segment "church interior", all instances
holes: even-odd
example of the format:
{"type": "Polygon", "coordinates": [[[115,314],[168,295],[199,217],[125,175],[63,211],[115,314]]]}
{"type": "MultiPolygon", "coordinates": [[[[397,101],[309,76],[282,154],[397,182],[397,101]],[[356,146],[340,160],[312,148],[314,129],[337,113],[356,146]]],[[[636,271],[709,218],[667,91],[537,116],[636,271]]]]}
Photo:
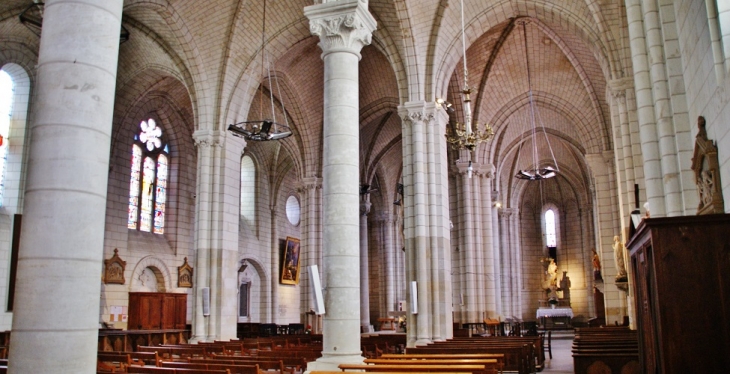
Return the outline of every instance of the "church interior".
{"type": "Polygon", "coordinates": [[[253,331],[320,336],[320,354],[305,370],[337,370],[339,364],[364,362],[363,336],[389,334],[402,338],[405,350],[477,335],[512,335],[510,329],[565,330],[620,328],[634,337],[637,372],[686,373],[730,369],[730,240],[726,235],[730,220],[730,91],[730,4],[715,0],[457,0],[205,0],[3,0],[0,4],[0,280],[0,359],[10,373],[82,373],[98,371],[98,351],[133,351],[135,344],[108,340],[142,331],[173,331],[162,338],[191,344],[242,339],[253,331]],[[714,341],[711,348],[690,342],[714,341]]]}

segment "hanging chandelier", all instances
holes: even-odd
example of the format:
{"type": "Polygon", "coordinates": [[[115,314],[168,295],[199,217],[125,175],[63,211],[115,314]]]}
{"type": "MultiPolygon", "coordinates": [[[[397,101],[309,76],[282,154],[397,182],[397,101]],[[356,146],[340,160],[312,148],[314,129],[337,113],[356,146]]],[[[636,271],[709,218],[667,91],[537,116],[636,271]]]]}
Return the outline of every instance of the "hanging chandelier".
{"type": "MultiPolygon", "coordinates": [[[[478,144],[489,140],[493,138],[494,132],[489,124],[485,124],[483,132],[479,130],[479,124],[475,125],[476,129],[472,129],[472,119],[470,94],[472,93],[468,83],[467,57],[466,55],[464,21],[464,9],[463,0],[461,0],[461,22],[464,78],[464,87],[461,92],[464,104],[464,123],[456,122],[453,128],[446,133],[447,141],[453,149],[459,150],[464,149],[471,151],[475,150],[478,144]]],[[[437,99],[436,104],[449,112],[454,111],[450,104],[442,99],[437,99]]]]}
{"type": "MultiPolygon", "coordinates": [[[[532,90],[526,28],[527,20],[522,22],[525,47],[525,58],[527,70],[528,90],[528,98],[530,110],[531,133],[532,143],[532,164],[535,169],[523,169],[518,171],[514,178],[531,181],[540,180],[555,177],[559,171],[558,165],[556,160],[546,132],[538,113],[536,107],[532,90]],[[540,127],[544,135],[553,163],[554,167],[550,165],[539,167],[538,158],[538,152],[536,138],[537,134],[536,117],[540,120],[540,127]]],[[[522,146],[525,142],[521,141],[518,150],[517,161],[521,153],[522,146]]]]}
{"type": "MultiPolygon", "coordinates": [[[[252,141],[262,141],[277,140],[285,138],[293,134],[288,123],[288,118],[277,79],[272,79],[271,66],[265,51],[266,37],[266,1],[264,1],[263,8],[263,12],[261,48],[261,76],[264,77],[264,69],[270,85],[274,82],[276,83],[277,92],[281,103],[285,124],[277,122],[273,86],[269,90],[269,98],[271,109],[271,118],[259,120],[252,120],[237,122],[228,126],[228,130],[235,136],[239,137],[252,141]]],[[[258,113],[263,116],[263,99],[258,113]]]]}

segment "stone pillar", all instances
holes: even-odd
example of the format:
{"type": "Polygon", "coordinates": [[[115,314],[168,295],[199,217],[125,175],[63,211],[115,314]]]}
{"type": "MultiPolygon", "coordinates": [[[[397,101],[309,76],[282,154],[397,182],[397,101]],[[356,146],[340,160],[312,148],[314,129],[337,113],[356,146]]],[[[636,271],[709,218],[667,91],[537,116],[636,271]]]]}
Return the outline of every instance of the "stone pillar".
{"type": "Polygon", "coordinates": [[[196,195],[196,214],[195,237],[196,257],[192,320],[192,342],[234,338],[236,321],[235,312],[237,305],[236,301],[237,287],[224,287],[229,280],[236,284],[238,251],[236,247],[223,240],[226,235],[226,223],[238,219],[238,213],[225,213],[226,196],[233,196],[220,189],[225,185],[221,182],[225,177],[226,163],[239,161],[239,151],[233,152],[233,158],[226,157],[225,140],[225,133],[216,130],[202,129],[196,131],[193,136],[198,152],[198,171],[196,195]],[[209,316],[203,315],[203,288],[209,288],[209,316]]]}
{"type": "Polygon", "coordinates": [[[483,244],[479,250],[483,255],[483,266],[481,270],[483,274],[481,287],[484,289],[484,305],[482,311],[486,314],[482,317],[496,317],[497,313],[497,308],[496,293],[498,283],[495,281],[498,271],[495,260],[498,257],[493,250],[493,237],[492,212],[493,206],[492,195],[492,180],[494,173],[494,166],[490,164],[481,166],[478,173],[479,174],[481,183],[481,191],[480,202],[481,206],[480,219],[482,223],[481,235],[483,244]]]}
{"type": "Polygon", "coordinates": [[[122,9],[122,1],[47,0],[45,7],[42,35],[38,59],[38,78],[34,103],[35,118],[30,127],[31,142],[18,263],[13,324],[13,343],[10,347],[10,373],[90,373],[96,370],[102,260],[110,145],[122,9]]]}
{"type": "Polygon", "coordinates": [[[404,153],[403,179],[405,190],[404,204],[405,214],[406,282],[406,296],[409,303],[408,328],[408,344],[422,345],[432,341],[450,338],[453,334],[452,321],[451,267],[448,198],[448,184],[445,130],[447,115],[442,111],[437,111],[434,103],[418,101],[406,103],[398,108],[402,119],[404,153]],[[413,280],[417,282],[418,301],[417,314],[413,314],[409,286],[413,280]]]}
{"type": "MultiPolygon", "coordinates": [[[[302,265],[300,273],[300,288],[301,312],[303,315],[313,309],[314,302],[310,286],[309,272],[306,268],[312,265],[318,265],[320,276],[324,271],[322,264],[321,237],[321,192],[322,182],[321,178],[313,177],[307,177],[302,180],[301,186],[298,189],[301,199],[301,247],[302,265]]],[[[322,333],[318,330],[313,333],[322,333]]]]}
{"type": "Polygon", "coordinates": [[[648,56],[650,56],[650,74],[652,90],[653,106],[655,114],[658,143],[667,216],[673,216],[682,215],[684,211],[676,142],[672,105],[670,98],[665,61],[666,57],[662,34],[663,29],[659,17],[658,0],[643,0],[643,16],[648,56]]]}
{"type": "Polygon", "coordinates": [[[386,312],[396,310],[396,303],[397,303],[395,290],[396,284],[396,274],[395,267],[397,263],[395,256],[400,253],[400,249],[396,248],[396,244],[393,239],[394,223],[393,217],[388,213],[382,213],[379,220],[383,239],[383,246],[385,261],[384,267],[385,273],[383,279],[384,279],[386,312]]]}
{"type": "Polygon", "coordinates": [[[595,195],[595,207],[594,211],[597,218],[595,223],[598,241],[595,249],[601,255],[602,275],[604,282],[604,295],[606,310],[606,322],[613,324],[615,320],[622,324],[622,315],[627,315],[621,299],[625,297],[625,293],[621,292],[615,287],[606,287],[615,284],[616,269],[613,254],[613,237],[617,235],[621,236],[618,220],[615,216],[615,196],[612,184],[612,168],[613,156],[610,151],[602,154],[586,154],[586,161],[591,170],[592,178],[591,182],[594,187],[595,195]]]}
{"type": "MultiPolygon", "coordinates": [[[[634,196],[634,185],[636,182],[634,168],[635,163],[633,159],[631,136],[630,132],[626,93],[629,90],[633,89],[633,80],[629,78],[623,78],[609,81],[611,93],[618,107],[618,125],[620,138],[614,143],[619,144],[620,140],[623,159],[619,161],[623,163],[624,174],[622,179],[619,175],[619,180],[623,182],[619,186],[623,191],[622,195],[625,201],[623,207],[625,211],[621,216],[622,221],[628,219],[628,215],[632,210],[635,205],[634,196]]],[[[621,226],[628,227],[628,223],[621,226]]]]}
{"type": "Polygon", "coordinates": [[[370,322],[370,306],[369,275],[369,261],[368,252],[369,248],[368,237],[368,216],[372,204],[369,202],[369,192],[362,195],[360,206],[360,283],[360,319],[362,332],[371,332],[372,328],[370,322]]]}
{"type": "Polygon", "coordinates": [[[626,0],[626,9],[633,69],[634,69],[634,83],[636,95],[638,121],[640,128],[641,147],[643,156],[646,193],[652,216],[657,217],[666,216],[662,167],[654,108],[654,100],[652,90],[647,51],[645,40],[643,15],[641,7],[641,0],[626,0]]]}
{"type": "Polygon", "coordinates": [[[505,315],[503,303],[503,283],[502,274],[509,270],[504,266],[501,251],[501,246],[499,224],[499,211],[501,207],[501,202],[499,199],[499,194],[496,190],[492,190],[492,197],[491,219],[492,223],[492,252],[494,255],[494,264],[495,268],[494,273],[494,288],[496,304],[495,306],[497,315],[505,315]]]}
{"type": "Polygon", "coordinates": [[[463,310],[461,314],[461,323],[470,322],[478,322],[479,312],[479,302],[477,279],[476,252],[474,244],[474,235],[475,231],[474,226],[476,221],[474,211],[473,187],[467,171],[469,162],[461,160],[456,162],[456,167],[459,172],[459,180],[461,187],[461,198],[458,204],[461,207],[459,221],[460,223],[458,232],[459,240],[459,251],[462,258],[462,265],[460,269],[462,282],[461,295],[463,298],[463,310]]]}
{"type": "Polygon", "coordinates": [[[305,7],[304,12],[310,23],[310,31],[321,39],[319,45],[323,52],[324,70],[323,179],[323,279],[326,312],[323,322],[323,345],[322,358],[308,364],[308,370],[336,370],[339,364],[347,362],[362,362],[360,347],[360,320],[356,314],[360,307],[359,232],[358,202],[359,183],[359,130],[358,63],[361,57],[359,51],[370,42],[377,23],[368,11],[366,2],[355,0],[342,0],[305,7]]]}

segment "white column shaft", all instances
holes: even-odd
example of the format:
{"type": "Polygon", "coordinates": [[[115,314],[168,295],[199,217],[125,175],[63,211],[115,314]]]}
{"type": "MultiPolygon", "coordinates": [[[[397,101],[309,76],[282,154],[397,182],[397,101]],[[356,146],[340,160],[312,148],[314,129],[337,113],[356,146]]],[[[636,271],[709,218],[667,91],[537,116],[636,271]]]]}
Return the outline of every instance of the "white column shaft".
{"type": "Polygon", "coordinates": [[[10,347],[10,373],[95,373],[98,337],[101,267],[105,218],[110,145],[122,9],[122,1],[48,0],[45,7],[38,63],[37,99],[34,107],[35,118],[30,128],[32,143],[30,150],[18,263],[13,324],[13,343],[10,347]]]}
{"type": "Polygon", "coordinates": [[[640,0],[626,0],[626,8],[634,75],[634,83],[636,94],[637,112],[640,129],[641,146],[644,164],[645,183],[646,193],[652,215],[658,217],[666,216],[663,179],[654,111],[654,105],[646,46],[645,42],[643,17],[640,0]]]}

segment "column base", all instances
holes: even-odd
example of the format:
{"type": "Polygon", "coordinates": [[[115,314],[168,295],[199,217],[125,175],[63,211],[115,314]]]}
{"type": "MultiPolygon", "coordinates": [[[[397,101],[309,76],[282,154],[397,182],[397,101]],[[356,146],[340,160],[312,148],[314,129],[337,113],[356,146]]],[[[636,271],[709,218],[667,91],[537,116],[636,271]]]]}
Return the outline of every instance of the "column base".
{"type": "Polygon", "coordinates": [[[307,363],[306,371],[304,371],[304,374],[308,374],[312,371],[341,371],[338,367],[339,365],[344,363],[351,364],[364,364],[364,357],[357,355],[322,355],[324,356],[319,358],[315,361],[307,363]]]}
{"type": "Polygon", "coordinates": [[[422,338],[417,340],[416,339],[415,345],[418,346],[424,346],[429,344],[432,343],[432,340],[426,338],[422,338]]]}

